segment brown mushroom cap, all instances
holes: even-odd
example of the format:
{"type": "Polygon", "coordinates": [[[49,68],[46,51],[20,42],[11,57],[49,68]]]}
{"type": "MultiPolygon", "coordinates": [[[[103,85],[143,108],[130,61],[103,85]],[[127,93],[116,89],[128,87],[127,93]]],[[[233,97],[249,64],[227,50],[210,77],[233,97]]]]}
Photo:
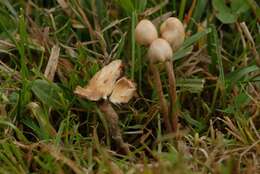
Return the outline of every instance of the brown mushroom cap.
{"type": "Polygon", "coordinates": [[[175,51],[180,48],[180,47],[184,41],[185,37],[185,30],[183,25],[179,19],[174,17],[171,17],[169,18],[161,24],[160,29],[160,33],[162,38],[163,38],[169,42],[173,50],[174,51],[175,51]]]}
{"type": "Polygon", "coordinates": [[[150,20],[144,19],[145,20],[141,20],[137,25],[135,31],[135,38],[137,42],[138,43],[142,45],[150,45],[154,40],[158,38],[158,34],[156,28],[150,20]]]}
{"type": "Polygon", "coordinates": [[[173,54],[173,53],[172,49],[170,45],[166,40],[160,38],[155,40],[154,40],[150,46],[148,50],[147,56],[148,58],[152,63],[163,62],[172,58],[173,54]]]}

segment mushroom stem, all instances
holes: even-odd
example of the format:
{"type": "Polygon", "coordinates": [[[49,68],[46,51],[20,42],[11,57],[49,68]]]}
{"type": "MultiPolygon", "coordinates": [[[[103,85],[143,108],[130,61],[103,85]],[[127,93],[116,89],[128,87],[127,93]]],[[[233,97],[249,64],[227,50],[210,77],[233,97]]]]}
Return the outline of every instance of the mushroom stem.
{"type": "Polygon", "coordinates": [[[161,82],[159,70],[157,68],[155,64],[151,63],[150,62],[150,67],[154,77],[155,86],[157,91],[157,93],[159,97],[160,107],[160,111],[163,116],[164,122],[167,132],[171,132],[172,129],[171,126],[169,118],[169,115],[167,103],[163,93],[162,83],[161,82]]]}
{"type": "Polygon", "coordinates": [[[120,128],[118,126],[118,115],[109,102],[110,101],[104,100],[99,103],[99,107],[102,113],[104,113],[106,119],[108,123],[109,131],[110,135],[117,145],[125,154],[129,154],[130,152],[128,145],[125,143],[124,142],[122,137],[120,128]]]}
{"type": "Polygon", "coordinates": [[[170,60],[168,61],[166,61],[165,64],[168,78],[169,88],[170,99],[169,112],[170,118],[172,122],[172,128],[173,132],[176,132],[178,128],[178,117],[176,104],[177,102],[176,85],[176,81],[174,72],[173,67],[172,61],[170,60]]]}

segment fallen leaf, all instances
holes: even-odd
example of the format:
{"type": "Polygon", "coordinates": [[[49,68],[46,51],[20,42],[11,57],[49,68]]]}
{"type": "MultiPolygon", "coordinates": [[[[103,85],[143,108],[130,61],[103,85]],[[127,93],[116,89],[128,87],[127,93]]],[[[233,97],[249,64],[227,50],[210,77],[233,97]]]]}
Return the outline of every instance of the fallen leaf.
{"type": "Polygon", "coordinates": [[[136,85],[130,80],[125,77],[123,77],[117,81],[115,86],[109,99],[110,99],[111,102],[115,104],[126,103],[132,98],[136,90],[136,85]]]}
{"type": "Polygon", "coordinates": [[[117,80],[120,76],[122,71],[122,61],[120,60],[114,60],[109,64],[104,67],[94,75],[94,77],[89,81],[88,85],[83,88],[79,86],[77,86],[74,92],[76,94],[84,98],[86,98],[92,101],[97,101],[101,99],[101,98],[106,99],[111,93],[114,88],[115,84],[117,80]]]}

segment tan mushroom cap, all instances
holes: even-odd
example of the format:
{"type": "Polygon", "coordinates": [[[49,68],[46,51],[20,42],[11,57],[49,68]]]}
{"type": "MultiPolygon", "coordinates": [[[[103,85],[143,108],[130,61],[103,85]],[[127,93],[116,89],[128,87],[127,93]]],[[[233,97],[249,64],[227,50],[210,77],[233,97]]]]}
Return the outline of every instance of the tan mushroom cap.
{"type": "Polygon", "coordinates": [[[105,66],[93,76],[93,78],[89,81],[88,85],[83,88],[79,86],[77,86],[74,92],[76,94],[84,98],[86,98],[92,101],[97,101],[101,99],[101,98],[106,99],[111,94],[113,90],[117,80],[120,76],[122,72],[122,61],[120,60],[114,60],[109,64],[105,66]]]}
{"type": "Polygon", "coordinates": [[[161,24],[160,29],[160,33],[162,38],[163,38],[169,42],[173,50],[174,51],[175,51],[180,48],[180,47],[184,41],[185,37],[185,31],[184,27],[182,23],[179,19],[174,17],[171,17],[169,18],[161,24]]]}
{"type": "Polygon", "coordinates": [[[135,29],[135,38],[137,42],[138,43],[142,45],[150,45],[154,40],[158,38],[158,34],[156,28],[150,20],[144,19],[145,20],[141,20],[137,25],[135,29]]]}
{"type": "Polygon", "coordinates": [[[109,98],[110,101],[115,104],[126,103],[128,103],[130,99],[134,96],[136,89],[136,84],[130,80],[125,77],[123,77],[117,81],[115,86],[110,97],[109,98]]]}
{"type": "Polygon", "coordinates": [[[172,58],[173,54],[173,53],[172,49],[170,45],[166,40],[160,38],[155,40],[154,40],[150,46],[148,50],[147,56],[148,58],[152,63],[163,62],[172,58]]]}

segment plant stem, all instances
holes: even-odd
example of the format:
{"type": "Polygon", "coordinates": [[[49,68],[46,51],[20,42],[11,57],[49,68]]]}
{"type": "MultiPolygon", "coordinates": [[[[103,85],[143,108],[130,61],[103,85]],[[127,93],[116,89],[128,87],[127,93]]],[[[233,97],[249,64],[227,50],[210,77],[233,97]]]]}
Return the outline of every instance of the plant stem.
{"type": "Polygon", "coordinates": [[[176,102],[177,103],[176,85],[176,81],[174,72],[173,67],[172,61],[168,60],[170,61],[166,61],[165,64],[168,77],[169,89],[170,100],[169,111],[170,118],[172,122],[172,126],[173,132],[176,132],[178,127],[178,118],[176,102]]]}
{"type": "Polygon", "coordinates": [[[159,70],[157,68],[155,64],[150,63],[150,67],[154,77],[155,86],[157,91],[157,93],[159,97],[160,107],[160,111],[163,116],[164,122],[167,132],[171,132],[172,130],[169,118],[169,115],[167,103],[165,98],[164,97],[162,85],[161,81],[160,76],[159,70]]]}
{"type": "Polygon", "coordinates": [[[109,102],[110,101],[104,100],[99,103],[99,107],[101,111],[105,116],[106,119],[108,123],[109,131],[110,135],[117,145],[125,154],[129,154],[130,152],[128,145],[125,143],[124,142],[122,137],[120,128],[118,126],[118,115],[109,102]]]}
{"type": "Polygon", "coordinates": [[[183,19],[185,8],[187,0],[181,0],[180,9],[179,8],[179,13],[178,17],[181,22],[183,19]]]}

